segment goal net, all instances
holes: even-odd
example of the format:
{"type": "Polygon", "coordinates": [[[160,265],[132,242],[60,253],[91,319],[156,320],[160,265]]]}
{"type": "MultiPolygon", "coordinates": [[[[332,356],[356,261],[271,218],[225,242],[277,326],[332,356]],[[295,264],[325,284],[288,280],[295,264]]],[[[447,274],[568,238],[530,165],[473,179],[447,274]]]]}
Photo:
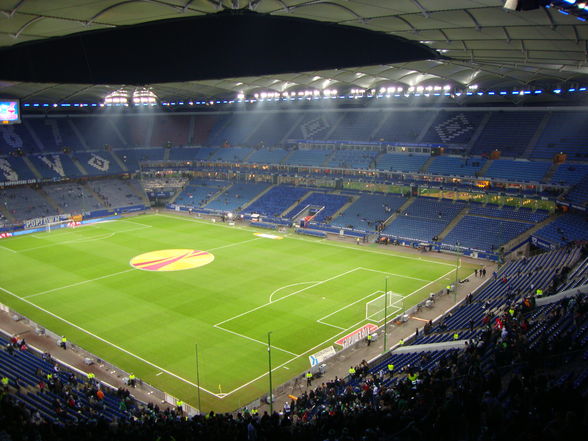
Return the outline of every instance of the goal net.
{"type": "Polygon", "coordinates": [[[67,219],[69,220],[64,220],[56,222],[47,223],[41,227],[43,231],[49,232],[57,230],[64,228],[70,228],[78,226],[82,224],[78,221],[75,221],[71,219],[67,219]]]}
{"type": "Polygon", "coordinates": [[[366,320],[370,320],[378,322],[383,321],[386,315],[391,316],[395,316],[399,312],[403,310],[403,304],[404,296],[399,294],[390,291],[382,294],[376,298],[366,303],[366,309],[365,316],[366,320]]]}

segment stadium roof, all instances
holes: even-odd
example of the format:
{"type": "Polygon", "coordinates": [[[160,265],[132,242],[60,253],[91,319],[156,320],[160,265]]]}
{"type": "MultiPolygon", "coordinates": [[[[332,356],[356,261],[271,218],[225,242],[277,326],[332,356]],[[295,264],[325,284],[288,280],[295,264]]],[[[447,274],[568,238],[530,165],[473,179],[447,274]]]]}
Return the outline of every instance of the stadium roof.
{"type": "MultiPolygon", "coordinates": [[[[588,84],[588,26],[576,16],[562,13],[555,7],[516,12],[504,9],[504,0],[91,0],[75,2],[68,0],[0,0],[0,55],[3,60],[0,70],[0,94],[28,101],[77,102],[102,100],[106,94],[128,84],[149,86],[161,100],[228,96],[263,91],[283,92],[304,89],[378,89],[382,87],[408,87],[426,84],[450,85],[457,88],[475,84],[481,89],[588,84]],[[160,69],[163,53],[184,54],[185,75],[177,77],[154,76],[156,81],[143,84],[139,81],[62,81],[46,72],[75,72],[67,61],[55,63],[30,55],[44,51],[57,57],[60,41],[77,43],[62,50],[72,62],[84,63],[89,77],[101,78],[94,66],[106,64],[113,72],[119,68],[118,47],[108,46],[99,58],[83,44],[90,38],[113,37],[126,42],[131,34],[154,54],[150,65],[160,69]],[[252,47],[248,45],[256,27],[247,21],[248,27],[232,28],[235,19],[240,20],[257,20],[265,30],[263,44],[252,47]],[[183,24],[210,32],[211,38],[190,39],[190,34],[182,31],[183,24]],[[314,24],[324,24],[325,39],[316,37],[322,30],[305,37],[314,24]],[[229,67],[223,65],[222,59],[244,55],[229,67]],[[20,71],[7,66],[6,59],[14,60],[20,71]],[[331,52],[340,57],[321,63],[331,52]],[[273,69],[276,60],[292,60],[273,69]],[[194,68],[193,59],[200,59],[202,68],[194,68]],[[341,29],[348,33],[348,39],[339,38],[341,29]],[[267,64],[257,62],[261,56],[266,57],[267,64]],[[381,48],[375,55],[367,49],[381,48]],[[193,80],[185,77],[194,71],[193,80]],[[360,45],[364,36],[368,44],[360,45]],[[250,57],[251,63],[242,62],[250,57]]],[[[125,53],[127,59],[145,58],[149,52],[125,53]]]]}

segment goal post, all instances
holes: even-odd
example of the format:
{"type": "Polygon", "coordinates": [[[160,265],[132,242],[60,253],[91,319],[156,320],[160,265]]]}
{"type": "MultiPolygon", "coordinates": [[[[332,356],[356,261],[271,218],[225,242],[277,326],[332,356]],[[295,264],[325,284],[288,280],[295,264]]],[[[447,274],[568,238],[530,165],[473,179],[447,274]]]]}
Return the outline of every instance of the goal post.
{"type": "Polygon", "coordinates": [[[49,232],[60,229],[65,228],[70,228],[78,226],[81,224],[79,221],[75,221],[71,219],[67,219],[69,220],[64,220],[55,222],[51,222],[46,224],[41,227],[44,231],[49,232]]]}
{"type": "Polygon", "coordinates": [[[365,319],[379,322],[384,320],[386,312],[388,316],[394,316],[399,312],[403,310],[403,304],[404,296],[390,291],[383,293],[374,299],[366,302],[365,315],[365,319]]]}

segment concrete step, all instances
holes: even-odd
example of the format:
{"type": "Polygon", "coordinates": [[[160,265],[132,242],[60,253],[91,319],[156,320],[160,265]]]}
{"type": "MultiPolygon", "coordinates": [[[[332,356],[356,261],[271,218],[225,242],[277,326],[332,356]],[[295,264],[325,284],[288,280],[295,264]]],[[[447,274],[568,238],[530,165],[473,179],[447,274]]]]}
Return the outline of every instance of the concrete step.
{"type": "Polygon", "coordinates": [[[468,214],[469,210],[466,206],[458,214],[446,227],[442,232],[438,235],[439,241],[442,241],[446,236],[459,222],[464,217],[468,214]]]}

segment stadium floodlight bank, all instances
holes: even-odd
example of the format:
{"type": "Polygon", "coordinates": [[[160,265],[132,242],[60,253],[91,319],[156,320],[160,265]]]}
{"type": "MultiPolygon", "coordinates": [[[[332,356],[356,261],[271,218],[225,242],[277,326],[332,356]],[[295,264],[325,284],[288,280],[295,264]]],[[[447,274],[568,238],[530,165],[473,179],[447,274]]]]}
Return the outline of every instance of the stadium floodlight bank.
{"type": "Polygon", "coordinates": [[[384,320],[386,315],[390,316],[394,316],[399,312],[403,311],[404,307],[403,303],[404,299],[403,295],[390,291],[382,294],[373,300],[366,302],[365,319],[371,321],[380,322],[384,320]]]}

